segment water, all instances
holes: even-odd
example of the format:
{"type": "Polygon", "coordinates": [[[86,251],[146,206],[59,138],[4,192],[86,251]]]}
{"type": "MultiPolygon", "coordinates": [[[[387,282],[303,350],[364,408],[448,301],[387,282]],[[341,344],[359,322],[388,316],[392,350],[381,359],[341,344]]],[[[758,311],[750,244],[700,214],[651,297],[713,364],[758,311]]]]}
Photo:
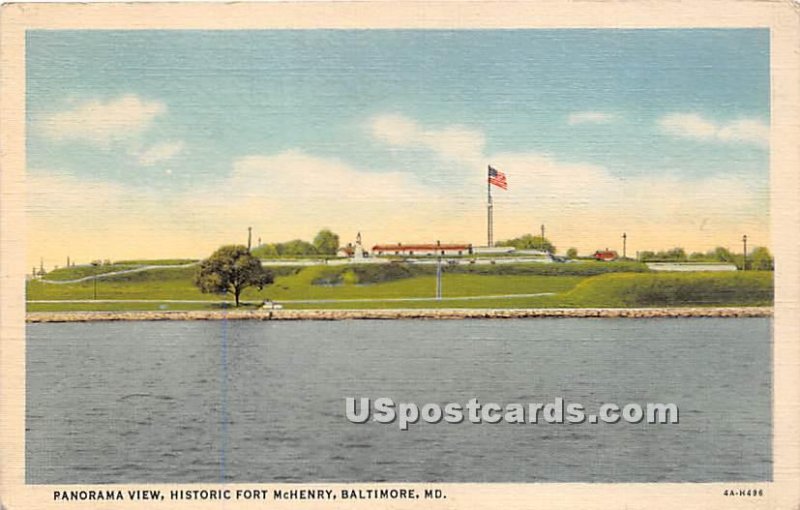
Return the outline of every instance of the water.
{"type": "Polygon", "coordinates": [[[761,481],[771,480],[771,319],[602,319],[291,322],[145,322],[29,324],[27,356],[27,483],[48,483],[396,481],[455,482],[656,482],[761,481]],[[395,425],[353,424],[345,419],[344,398],[349,397],[391,397],[397,402],[463,402],[476,396],[481,402],[551,402],[556,396],[594,408],[603,402],[676,403],[680,410],[680,424],[418,424],[403,432],[395,425]]]}

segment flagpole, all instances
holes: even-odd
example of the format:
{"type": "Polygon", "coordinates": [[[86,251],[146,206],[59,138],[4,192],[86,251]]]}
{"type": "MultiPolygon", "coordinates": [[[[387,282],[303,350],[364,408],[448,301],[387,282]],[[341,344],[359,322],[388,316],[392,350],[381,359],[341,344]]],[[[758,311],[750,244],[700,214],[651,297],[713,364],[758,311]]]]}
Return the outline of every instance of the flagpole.
{"type": "Polygon", "coordinates": [[[489,179],[489,171],[487,167],[487,239],[487,246],[492,248],[493,242],[493,208],[491,192],[491,183],[489,179]]]}

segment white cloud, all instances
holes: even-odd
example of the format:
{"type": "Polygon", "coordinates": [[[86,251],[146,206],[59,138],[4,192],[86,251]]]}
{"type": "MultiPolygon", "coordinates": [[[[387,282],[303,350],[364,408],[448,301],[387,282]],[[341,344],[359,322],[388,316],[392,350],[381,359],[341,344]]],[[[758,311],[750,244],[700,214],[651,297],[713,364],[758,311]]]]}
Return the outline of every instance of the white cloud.
{"type": "Polygon", "coordinates": [[[730,141],[736,141],[747,142],[767,146],[769,145],[770,130],[768,125],[760,121],[752,119],[740,119],[721,127],[718,133],[719,140],[730,141]]]}
{"type": "Polygon", "coordinates": [[[164,142],[153,145],[137,155],[138,163],[144,166],[152,166],[158,163],[171,160],[184,151],[185,145],[183,141],[176,141],[172,142],[164,142]]]}
{"type": "Polygon", "coordinates": [[[403,147],[407,148],[422,147],[432,151],[444,160],[462,162],[475,162],[481,159],[485,144],[485,138],[482,132],[464,126],[454,125],[439,129],[431,129],[425,128],[410,118],[400,115],[389,115],[376,116],[369,123],[370,132],[374,138],[395,147],[403,147]]]}
{"type": "Polygon", "coordinates": [[[82,103],[71,109],[53,114],[41,121],[39,127],[45,136],[58,141],[82,141],[105,146],[113,142],[132,138],[149,128],[156,117],[166,112],[166,106],[158,101],[145,100],[136,95],[130,94],[106,101],[94,100],[82,103]]]}
{"type": "Polygon", "coordinates": [[[612,114],[595,111],[585,111],[581,112],[573,112],[568,117],[568,125],[591,124],[607,124],[616,120],[616,116],[612,114]]]}
{"type": "Polygon", "coordinates": [[[742,142],[765,146],[769,146],[769,126],[759,119],[739,119],[726,123],[716,123],[697,114],[691,113],[673,113],[662,117],[659,121],[659,125],[664,132],[679,137],[722,142],[742,142]]]}

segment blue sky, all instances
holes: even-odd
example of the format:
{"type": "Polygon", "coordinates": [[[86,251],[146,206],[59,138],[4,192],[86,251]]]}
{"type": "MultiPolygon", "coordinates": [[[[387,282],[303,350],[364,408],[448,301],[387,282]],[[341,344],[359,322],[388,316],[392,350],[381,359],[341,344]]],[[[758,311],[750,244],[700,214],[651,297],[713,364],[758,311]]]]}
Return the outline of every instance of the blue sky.
{"type": "Polygon", "coordinates": [[[768,245],[767,225],[769,92],[769,34],[767,30],[570,30],[59,31],[33,31],[27,38],[28,174],[37,191],[30,200],[32,256],[64,257],[44,243],[67,224],[87,230],[62,241],[63,249],[80,258],[102,250],[110,257],[151,253],[122,241],[135,231],[145,245],[162,244],[163,255],[204,255],[203,251],[229,241],[249,224],[267,240],[307,237],[323,226],[338,229],[346,240],[358,229],[369,231],[368,242],[439,238],[482,243],[485,166],[490,162],[509,174],[509,193],[497,195],[498,235],[518,235],[545,221],[554,227],[556,246],[590,249],[616,243],[613,231],[634,230],[644,249],[678,246],[700,249],[723,243],[744,227],[768,245]],[[90,188],[100,199],[54,202],[44,188],[59,196],[90,188]],[[214,192],[228,189],[231,201],[250,204],[250,215],[233,213],[214,192]],[[325,199],[370,213],[370,221],[318,204],[325,199]],[[368,182],[376,188],[396,187],[392,194],[349,188],[347,182],[368,182]],[[655,208],[648,194],[656,187],[672,201],[655,208]],[[397,208],[420,209],[417,216],[397,217],[397,208]],[[156,217],[164,234],[147,234],[156,217]],[[600,217],[611,229],[589,228],[600,217]],[[669,232],[665,239],[651,236],[657,227],[669,232]],[[443,206],[449,218],[431,219],[443,206]],[[378,207],[378,201],[393,201],[395,208],[378,207]],[[122,228],[128,236],[110,235],[122,228]],[[316,189],[328,178],[328,189],[316,189]]]}

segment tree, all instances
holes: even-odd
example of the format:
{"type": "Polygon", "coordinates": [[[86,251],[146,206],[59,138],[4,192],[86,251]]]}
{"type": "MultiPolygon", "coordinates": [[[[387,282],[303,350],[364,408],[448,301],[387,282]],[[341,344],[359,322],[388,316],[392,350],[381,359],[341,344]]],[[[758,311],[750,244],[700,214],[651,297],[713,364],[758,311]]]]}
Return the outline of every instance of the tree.
{"type": "Polygon", "coordinates": [[[766,247],[755,247],[752,251],[749,257],[749,266],[755,270],[773,270],[774,261],[772,256],[766,247]]]}
{"type": "Polygon", "coordinates": [[[541,236],[535,236],[530,234],[526,234],[520,237],[495,243],[496,246],[502,246],[513,247],[519,250],[530,250],[530,249],[546,251],[552,253],[556,253],[556,248],[548,239],[541,236]]]}
{"type": "Polygon", "coordinates": [[[321,255],[336,255],[339,248],[339,236],[328,229],[322,229],[316,236],[313,241],[313,245],[317,253],[321,255]]]}
{"type": "Polygon", "coordinates": [[[251,254],[245,246],[239,245],[226,245],[215,251],[209,258],[202,261],[194,278],[194,284],[204,293],[230,293],[234,296],[236,306],[239,307],[240,297],[243,290],[248,287],[256,287],[260,290],[273,282],[273,276],[271,272],[262,267],[261,262],[251,254]]]}
{"type": "Polygon", "coordinates": [[[572,247],[567,250],[566,254],[567,258],[571,259],[575,259],[578,257],[578,253],[576,248],[572,247]]]}
{"type": "Polygon", "coordinates": [[[676,247],[668,250],[661,250],[657,252],[647,251],[643,251],[639,252],[639,260],[644,261],[687,261],[689,257],[687,255],[684,249],[679,247],[676,247]]]}

